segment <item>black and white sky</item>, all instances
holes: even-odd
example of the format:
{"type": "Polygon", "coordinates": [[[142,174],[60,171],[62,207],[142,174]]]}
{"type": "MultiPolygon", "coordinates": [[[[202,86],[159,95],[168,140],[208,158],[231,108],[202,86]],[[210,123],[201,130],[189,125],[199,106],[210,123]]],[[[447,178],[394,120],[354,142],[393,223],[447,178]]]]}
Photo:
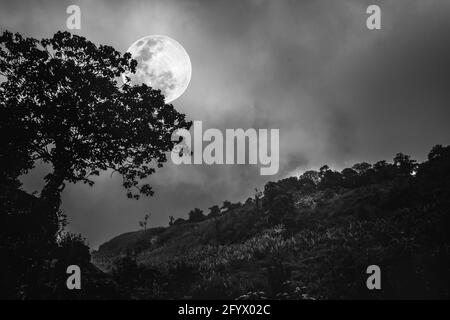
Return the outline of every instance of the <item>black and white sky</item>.
{"type": "MultiPolygon", "coordinates": [[[[442,0],[365,1],[347,0],[306,0],[302,1],[286,0],[178,0],[12,1],[0,0],[0,31],[7,30],[38,38],[48,37],[59,30],[66,30],[66,7],[72,3],[81,6],[82,28],[75,32],[98,44],[111,45],[123,52],[136,40],[147,35],[157,34],[170,36],[182,44],[190,56],[193,70],[191,83],[182,97],[172,103],[191,120],[202,120],[204,127],[225,128],[280,128],[280,172],[275,176],[260,176],[258,167],[242,165],[202,166],[175,166],[171,162],[148,179],[156,192],[154,196],[136,201],[127,199],[119,177],[102,174],[92,188],[85,185],[67,185],[63,195],[63,207],[69,219],[69,229],[83,234],[93,247],[121,233],[138,229],[138,220],[151,211],[150,226],[168,225],[169,216],[186,217],[189,210],[195,207],[205,209],[224,200],[239,201],[251,196],[255,187],[262,188],[267,181],[276,180],[327,164],[337,169],[362,161],[391,160],[397,151],[409,154],[421,161],[434,144],[448,144],[450,140],[450,1],[442,0]],[[366,9],[369,4],[378,4],[382,11],[381,30],[371,31],[366,28],[366,9]]],[[[40,165],[22,180],[27,191],[40,190],[45,167],[40,165]]]]}

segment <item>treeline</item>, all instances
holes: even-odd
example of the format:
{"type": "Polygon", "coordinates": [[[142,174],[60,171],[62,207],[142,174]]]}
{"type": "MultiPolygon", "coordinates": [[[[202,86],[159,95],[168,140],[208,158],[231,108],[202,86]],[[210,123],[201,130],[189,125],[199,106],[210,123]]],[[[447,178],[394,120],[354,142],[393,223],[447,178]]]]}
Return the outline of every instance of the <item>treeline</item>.
{"type": "Polygon", "coordinates": [[[192,232],[189,238],[176,238],[171,242],[179,243],[181,239],[204,237],[205,241],[172,247],[167,239],[154,248],[147,248],[143,253],[118,259],[113,268],[113,277],[125,285],[122,295],[129,298],[232,299],[311,299],[362,299],[450,298],[450,292],[450,231],[450,148],[437,145],[430,151],[427,161],[419,163],[400,153],[390,163],[383,161],[373,164],[361,163],[337,172],[325,166],[317,171],[309,171],[300,176],[267,183],[263,193],[229,212],[192,228],[169,228],[158,236],[161,240],[174,232],[192,232]],[[367,265],[381,265],[383,277],[383,291],[369,291],[365,285],[367,265]],[[152,250],[158,252],[166,249],[166,262],[152,255],[152,250]]]}
{"type": "MultiPolygon", "coordinates": [[[[195,223],[218,217],[231,210],[242,208],[243,205],[250,203],[255,205],[256,209],[267,215],[268,221],[272,224],[283,223],[289,225],[289,214],[294,212],[295,203],[293,194],[309,195],[318,191],[341,192],[346,189],[353,189],[395,180],[412,178],[417,175],[421,176],[427,163],[419,164],[409,156],[399,152],[390,164],[384,160],[371,164],[364,162],[355,164],[350,168],[346,168],[339,172],[331,169],[328,165],[324,165],[318,170],[308,170],[298,177],[291,177],[274,182],[268,182],[264,187],[263,193],[256,189],[254,197],[248,198],[244,204],[239,202],[232,203],[226,199],[221,206],[215,205],[209,208],[209,212],[205,214],[201,209],[195,208],[188,213],[188,219],[170,217],[169,226],[187,223],[195,223]]],[[[429,154],[429,160],[446,156],[448,148],[437,144],[429,154]]]]}
{"type": "Polygon", "coordinates": [[[196,208],[188,212],[188,219],[179,218],[175,219],[172,216],[170,217],[169,226],[178,225],[185,223],[195,223],[203,221],[209,219],[218,217],[227,212],[241,207],[243,205],[239,202],[235,203],[225,200],[221,206],[215,205],[209,208],[209,213],[205,214],[202,209],[196,208]]]}

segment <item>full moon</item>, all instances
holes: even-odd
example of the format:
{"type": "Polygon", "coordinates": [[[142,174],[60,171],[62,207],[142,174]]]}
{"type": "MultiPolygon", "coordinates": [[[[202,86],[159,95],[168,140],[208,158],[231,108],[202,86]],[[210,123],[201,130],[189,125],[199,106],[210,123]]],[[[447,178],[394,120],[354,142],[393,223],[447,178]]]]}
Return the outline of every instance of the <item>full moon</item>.
{"type": "Polygon", "coordinates": [[[129,77],[132,84],[140,85],[145,84],[155,89],[160,89],[165,98],[165,102],[169,103],[180,97],[188,87],[191,78],[192,70],[191,62],[189,56],[183,46],[175,40],[167,36],[155,35],[151,35],[142,38],[134,42],[127,50],[138,63],[135,74],[127,73],[122,75],[123,81],[127,81],[125,77],[129,77]]]}

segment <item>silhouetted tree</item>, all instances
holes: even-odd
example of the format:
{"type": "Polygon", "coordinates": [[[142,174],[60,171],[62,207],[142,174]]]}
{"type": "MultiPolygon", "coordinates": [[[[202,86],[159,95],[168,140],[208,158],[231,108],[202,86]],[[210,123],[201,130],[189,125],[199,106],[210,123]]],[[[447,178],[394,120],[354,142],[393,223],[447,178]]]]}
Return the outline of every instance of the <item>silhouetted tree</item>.
{"type": "Polygon", "coordinates": [[[354,169],[348,168],[344,168],[341,173],[343,180],[343,185],[348,188],[352,188],[356,186],[357,182],[357,178],[358,174],[354,169]]]}
{"type": "MultiPolygon", "coordinates": [[[[435,145],[428,155],[428,161],[421,164],[418,168],[416,177],[421,182],[419,184],[421,191],[428,200],[432,200],[435,204],[440,203],[442,208],[445,208],[443,212],[447,212],[450,205],[450,146],[443,147],[442,145],[435,145]]],[[[450,226],[450,219],[448,213],[446,216],[448,225],[450,226]]]]}
{"type": "Polygon", "coordinates": [[[135,73],[137,63],[128,52],[122,55],[112,47],[95,44],[82,37],[59,31],[52,38],[39,40],[5,32],[0,38],[0,74],[7,79],[0,85],[0,114],[2,133],[1,158],[5,158],[4,149],[11,153],[11,161],[16,158],[22,163],[19,171],[27,171],[36,160],[51,164],[53,169],[45,178],[45,185],[41,192],[41,198],[46,205],[47,218],[53,227],[50,232],[55,233],[57,222],[56,214],[60,205],[60,195],[66,182],[94,184],[91,177],[99,175],[100,171],[107,170],[119,173],[123,178],[123,184],[129,198],[138,198],[139,194],[150,195],[154,192],[148,184],[139,185],[139,181],[156,171],[151,161],[160,168],[166,160],[166,152],[171,150],[177,142],[171,142],[171,133],[178,128],[190,128],[190,123],[185,121],[185,116],[177,112],[172,105],[165,104],[163,94],[145,85],[132,86],[128,78],[123,86],[118,86],[117,79],[125,72],[135,73]]]}
{"type": "Polygon", "coordinates": [[[180,225],[186,223],[186,220],[182,218],[177,218],[173,223],[174,227],[176,225],[180,225]]]}
{"type": "Polygon", "coordinates": [[[343,186],[344,185],[343,181],[343,177],[339,172],[331,170],[327,165],[325,165],[320,168],[319,172],[320,180],[318,187],[321,189],[335,189],[343,186]]]}
{"type": "Polygon", "coordinates": [[[145,215],[143,220],[139,222],[139,226],[145,231],[146,231],[149,218],[150,218],[151,214],[147,214],[145,215]]]}
{"type": "Polygon", "coordinates": [[[432,149],[428,155],[428,160],[432,161],[433,160],[440,158],[447,158],[448,160],[450,153],[450,146],[443,147],[442,145],[435,145],[432,149]]]}
{"type": "Polygon", "coordinates": [[[397,169],[397,171],[398,175],[405,176],[409,176],[414,173],[417,168],[417,164],[416,161],[411,159],[410,156],[401,153],[397,153],[397,154],[394,159],[394,165],[397,169]]]}
{"type": "Polygon", "coordinates": [[[319,183],[320,179],[320,175],[318,171],[313,170],[309,170],[307,171],[306,171],[301,175],[300,180],[307,179],[308,179],[314,183],[316,185],[319,183]]]}
{"type": "Polygon", "coordinates": [[[221,209],[229,210],[232,206],[232,203],[230,201],[226,200],[224,201],[223,202],[223,203],[221,207],[221,209]]]}
{"type": "Polygon", "coordinates": [[[362,163],[358,163],[354,165],[353,165],[352,169],[353,169],[360,175],[364,174],[365,173],[372,167],[369,163],[363,162],[362,163]]]}
{"type": "Polygon", "coordinates": [[[364,181],[360,181],[362,186],[366,180],[370,179],[372,183],[373,182],[380,182],[389,180],[394,178],[396,171],[396,169],[394,165],[388,163],[384,160],[376,162],[373,166],[373,168],[366,173],[366,177],[362,177],[364,181]]]}
{"type": "Polygon", "coordinates": [[[175,220],[173,216],[169,216],[169,226],[172,226],[174,224],[174,220],[175,220]]]}
{"type": "Polygon", "coordinates": [[[263,195],[263,192],[257,188],[255,188],[254,199],[255,197],[255,207],[256,211],[259,211],[261,209],[260,206],[260,201],[263,195]]]}
{"type": "Polygon", "coordinates": [[[203,213],[203,211],[197,208],[195,208],[189,212],[189,222],[199,222],[205,220],[206,216],[203,213]]]}
{"type": "Polygon", "coordinates": [[[265,186],[264,190],[263,207],[266,211],[268,218],[268,222],[271,224],[275,224],[282,223],[286,222],[284,218],[293,213],[294,209],[294,202],[292,194],[283,188],[275,182],[268,182],[265,186]]]}
{"type": "Polygon", "coordinates": [[[277,183],[285,189],[288,190],[292,190],[293,192],[299,189],[300,185],[299,184],[298,178],[294,176],[295,177],[290,177],[279,180],[277,183]]]}
{"type": "Polygon", "coordinates": [[[310,170],[305,172],[298,178],[299,190],[304,194],[309,194],[315,191],[320,180],[319,172],[312,170],[310,170]]]}
{"type": "Polygon", "coordinates": [[[210,211],[208,215],[208,218],[212,218],[220,216],[220,209],[218,205],[215,205],[209,208],[210,211]]]}

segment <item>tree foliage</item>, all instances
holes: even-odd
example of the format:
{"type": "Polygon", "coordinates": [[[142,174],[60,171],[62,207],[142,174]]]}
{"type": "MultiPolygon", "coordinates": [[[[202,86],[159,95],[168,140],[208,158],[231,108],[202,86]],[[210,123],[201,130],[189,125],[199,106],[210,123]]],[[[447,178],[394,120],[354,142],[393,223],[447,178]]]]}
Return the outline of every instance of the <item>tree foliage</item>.
{"type": "Polygon", "coordinates": [[[203,212],[203,211],[197,208],[191,210],[188,215],[189,215],[189,222],[198,222],[202,221],[206,219],[206,217],[203,212]]]}
{"type": "Polygon", "coordinates": [[[45,177],[46,184],[40,195],[51,202],[53,209],[57,209],[60,194],[65,182],[94,184],[92,177],[105,170],[119,173],[123,178],[123,185],[129,197],[138,198],[140,194],[151,195],[153,192],[149,184],[139,184],[166,161],[166,152],[171,151],[176,142],[171,141],[171,133],[177,129],[190,127],[183,114],[178,113],[171,104],[165,104],[162,93],[145,85],[134,86],[128,81],[122,86],[118,86],[118,78],[125,72],[135,73],[137,63],[129,53],[121,54],[110,46],[96,45],[83,37],[60,31],[51,38],[38,40],[5,31],[0,38],[0,74],[7,79],[0,84],[1,161],[15,165],[7,168],[13,176],[26,172],[38,160],[52,165],[53,171],[45,177]]]}

